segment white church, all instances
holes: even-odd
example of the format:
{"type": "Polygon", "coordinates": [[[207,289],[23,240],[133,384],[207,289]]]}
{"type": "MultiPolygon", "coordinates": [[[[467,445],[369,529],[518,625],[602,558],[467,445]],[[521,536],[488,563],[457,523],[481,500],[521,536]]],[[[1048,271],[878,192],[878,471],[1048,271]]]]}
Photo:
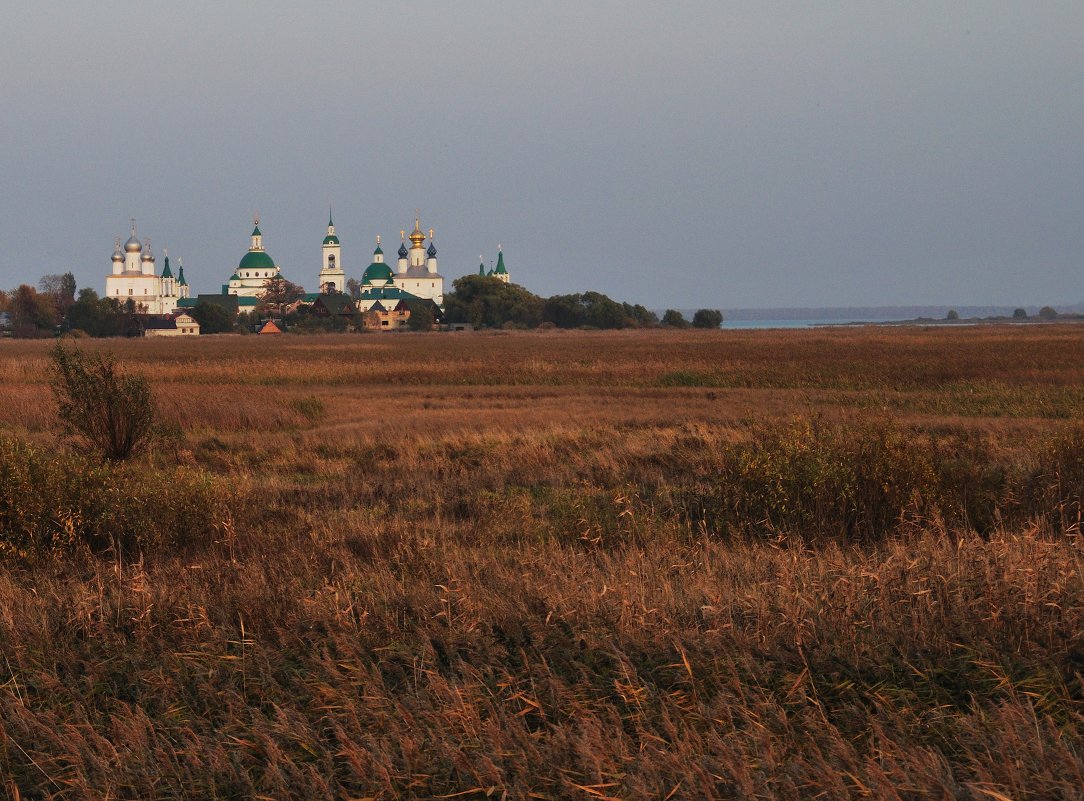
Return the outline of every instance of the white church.
{"type": "Polygon", "coordinates": [[[361,294],[357,304],[360,312],[370,311],[379,304],[381,308],[387,310],[401,302],[407,303],[418,300],[431,300],[442,308],[444,301],[444,279],[438,270],[436,246],[433,242],[434,231],[430,229],[428,233],[429,245],[425,246],[426,234],[422,232],[419,218],[416,213],[414,230],[409,234],[410,248],[406,246],[407,235],[405,229],[400,231],[401,243],[397,253],[398,259],[395,270],[385,262],[379,235],[372,261],[361,276],[361,294]]]}
{"type": "Polygon", "coordinates": [[[123,303],[131,300],[142,314],[166,315],[175,313],[180,299],[189,297],[189,289],[184,276],[183,265],[179,266],[178,276],[174,279],[169,262],[168,253],[164,253],[164,264],[161,274],[156,273],[156,260],[152,252],[149,239],[139,240],[136,234],[135,219],[131,223],[130,236],[122,248],[119,236],[115,241],[111,271],[106,278],[106,296],[123,303]]]}

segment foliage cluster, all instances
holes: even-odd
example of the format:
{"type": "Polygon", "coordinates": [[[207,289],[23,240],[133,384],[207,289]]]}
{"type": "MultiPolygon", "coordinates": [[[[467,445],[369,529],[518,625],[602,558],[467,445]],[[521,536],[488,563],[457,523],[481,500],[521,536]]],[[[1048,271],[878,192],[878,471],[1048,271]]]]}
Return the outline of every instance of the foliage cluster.
{"type": "Polygon", "coordinates": [[[123,372],[117,365],[114,356],[66,348],[58,343],[52,351],[53,371],[51,384],[57,404],[57,415],[67,433],[81,438],[86,446],[108,460],[122,461],[148,445],[156,424],[155,404],[149,383],[143,376],[123,372]]]}
{"type": "Polygon", "coordinates": [[[667,309],[662,317],[661,324],[667,326],[681,329],[689,327],[689,323],[681,313],[682,312],[672,309],[667,309]]]}
{"type": "Polygon", "coordinates": [[[488,276],[469,275],[454,281],[452,290],[446,298],[446,315],[449,323],[469,323],[476,327],[499,327],[509,324],[532,329],[544,323],[563,329],[577,328],[620,329],[630,327],[648,327],[658,325],[659,321],[655,313],[638,304],[634,305],[615,301],[600,292],[588,292],[542,298],[515,284],[507,284],[488,276]]]}
{"type": "Polygon", "coordinates": [[[233,313],[225,307],[219,304],[200,301],[191,310],[191,316],[200,324],[200,335],[208,335],[233,331],[235,327],[235,321],[233,313]]]}
{"type": "Polygon", "coordinates": [[[74,301],[75,282],[71,272],[60,275],[47,275],[42,277],[39,290],[25,283],[8,293],[0,292],[0,312],[7,312],[11,317],[11,331],[15,337],[30,338],[50,335],[63,319],[74,301]]]}
{"type": "Polygon", "coordinates": [[[559,328],[571,328],[586,327],[604,329],[616,329],[657,325],[659,321],[656,315],[641,305],[632,305],[615,301],[600,292],[586,292],[581,294],[561,295],[553,296],[545,300],[543,308],[543,320],[552,323],[559,328]]]}
{"type": "Polygon", "coordinates": [[[91,456],[40,449],[5,434],[0,435],[0,555],[33,561],[51,555],[67,557],[81,552],[111,549],[116,553],[160,552],[210,544],[224,522],[229,519],[229,495],[226,482],[200,469],[185,467],[158,467],[102,462],[91,456]]]}
{"type": "Polygon", "coordinates": [[[266,316],[272,314],[279,319],[285,316],[287,309],[293,305],[303,297],[305,293],[302,287],[280,276],[276,276],[266,282],[264,290],[259,297],[258,311],[266,316]]]}
{"type": "Polygon", "coordinates": [[[445,299],[446,319],[451,323],[468,323],[477,328],[486,327],[500,327],[508,322],[532,328],[542,323],[543,300],[519,285],[503,282],[491,277],[468,275],[455,280],[453,284],[453,290],[445,299]]]}

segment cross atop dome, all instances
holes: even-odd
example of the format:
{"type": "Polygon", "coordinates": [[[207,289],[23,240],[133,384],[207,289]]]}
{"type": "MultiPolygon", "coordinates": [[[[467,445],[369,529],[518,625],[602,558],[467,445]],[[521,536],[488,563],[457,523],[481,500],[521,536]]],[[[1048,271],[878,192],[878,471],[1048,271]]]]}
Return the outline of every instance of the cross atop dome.
{"type": "Polygon", "coordinates": [[[410,233],[409,238],[412,244],[412,249],[420,249],[425,239],[425,235],[420,227],[420,221],[419,212],[416,208],[415,213],[415,225],[413,231],[410,233]]]}

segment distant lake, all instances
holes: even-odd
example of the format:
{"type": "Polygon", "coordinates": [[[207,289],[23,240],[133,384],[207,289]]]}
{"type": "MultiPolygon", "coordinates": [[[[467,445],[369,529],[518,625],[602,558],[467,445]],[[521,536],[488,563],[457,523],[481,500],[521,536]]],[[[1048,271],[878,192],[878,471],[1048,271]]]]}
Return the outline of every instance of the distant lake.
{"type": "Polygon", "coordinates": [[[760,319],[756,320],[740,319],[736,320],[724,319],[722,329],[738,329],[805,328],[819,326],[845,325],[858,322],[881,323],[894,321],[899,319],[872,320],[867,318],[863,319],[813,318],[809,319],[760,319]]]}

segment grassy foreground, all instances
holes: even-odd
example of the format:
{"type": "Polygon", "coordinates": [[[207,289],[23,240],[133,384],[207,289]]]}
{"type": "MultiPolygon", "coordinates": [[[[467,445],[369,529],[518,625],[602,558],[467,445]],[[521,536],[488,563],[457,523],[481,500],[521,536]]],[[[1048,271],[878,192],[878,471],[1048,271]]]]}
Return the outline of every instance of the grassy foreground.
{"type": "Polygon", "coordinates": [[[1084,782],[1084,558],[1079,533],[1084,475],[1084,327],[1060,325],[981,329],[412,335],[107,343],[120,359],[151,378],[170,434],[138,462],[113,468],[77,454],[58,439],[46,378],[48,344],[5,341],[0,351],[0,772],[10,798],[901,798],[1079,798],[1084,782]]]}

